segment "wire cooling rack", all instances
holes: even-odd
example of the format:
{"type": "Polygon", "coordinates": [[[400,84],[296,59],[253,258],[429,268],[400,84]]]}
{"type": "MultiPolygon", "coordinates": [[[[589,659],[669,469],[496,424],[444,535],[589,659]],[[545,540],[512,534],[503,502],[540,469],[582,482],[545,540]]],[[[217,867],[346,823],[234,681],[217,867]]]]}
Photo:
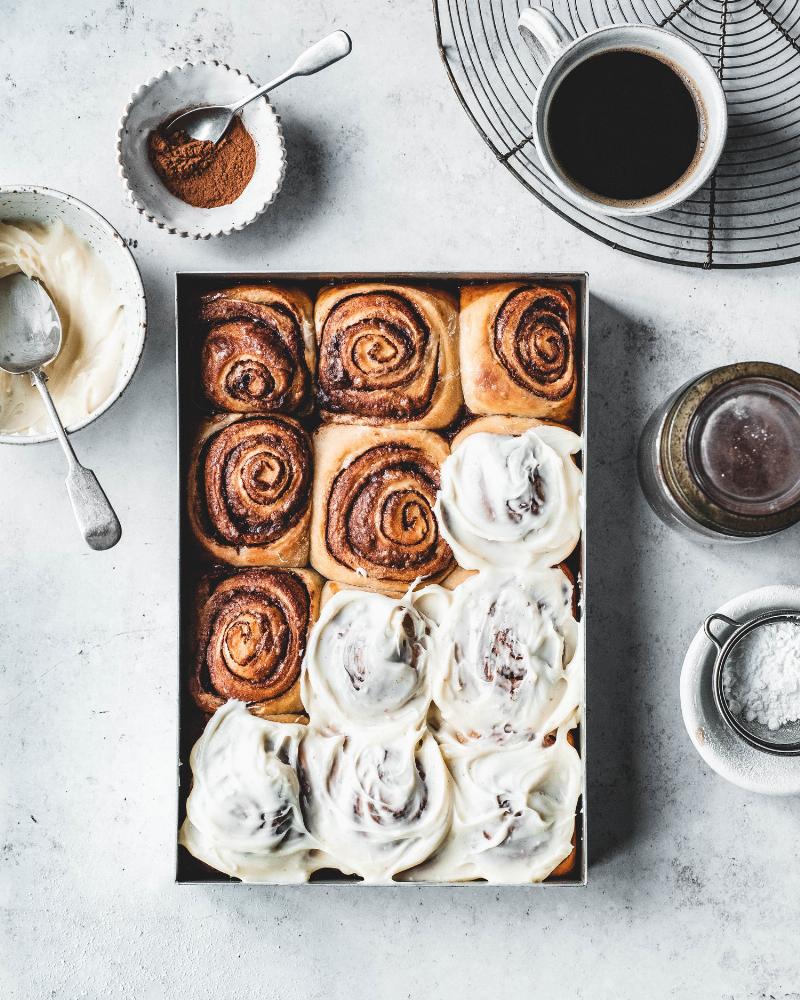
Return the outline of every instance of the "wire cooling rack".
{"type": "Polygon", "coordinates": [[[542,71],[516,31],[520,11],[529,5],[525,0],[433,0],[438,46],[459,100],[498,159],[533,193],[572,224],[614,247],[653,260],[707,268],[729,268],[763,266],[800,261],[800,1],[784,0],[556,0],[547,4],[575,35],[603,25],[637,22],[669,27],[699,47],[714,66],[726,92],[729,112],[728,144],[710,183],[677,208],[659,216],[618,219],[588,215],[561,196],[541,167],[531,135],[531,105],[542,71]]]}

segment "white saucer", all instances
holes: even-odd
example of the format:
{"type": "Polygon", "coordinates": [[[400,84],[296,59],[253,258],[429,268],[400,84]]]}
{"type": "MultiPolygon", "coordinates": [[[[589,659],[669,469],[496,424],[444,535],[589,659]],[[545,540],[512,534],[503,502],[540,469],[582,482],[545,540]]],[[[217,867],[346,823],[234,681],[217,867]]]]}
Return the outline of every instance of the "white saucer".
{"type": "MultiPolygon", "coordinates": [[[[717,650],[706,636],[701,627],[693,639],[687,652],[682,669],[680,687],[682,713],[687,731],[696,749],[707,764],[723,778],[749,791],[772,795],[800,795],[800,756],[781,756],[757,750],[745,742],[729,728],[715,706],[712,689],[712,673],[717,650]]],[[[745,593],[722,605],[717,611],[735,619],[745,621],[774,609],[800,610],[800,586],[775,585],[761,588],[745,593]]]]}

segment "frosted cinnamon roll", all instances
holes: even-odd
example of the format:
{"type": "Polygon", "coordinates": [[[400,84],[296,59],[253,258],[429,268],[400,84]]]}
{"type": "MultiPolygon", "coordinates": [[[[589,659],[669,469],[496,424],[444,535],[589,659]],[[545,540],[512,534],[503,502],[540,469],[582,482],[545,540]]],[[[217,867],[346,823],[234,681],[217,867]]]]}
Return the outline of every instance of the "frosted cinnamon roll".
{"type": "Polygon", "coordinates": [[[458,320],[456,300],[448,293],[430,288],[370,283],[323,288],[314,307],[319,354],[317,395],[324,418],[340,423],[399,424],[409,427],[443,428],[453,420],[463,400],[458,371],[457,337],[458,320]]]}
{"type": "MultiPolygon", "coordinates": [[[[432,725],[461,742],[477,739],[490,739],[500,743],[538,739],[565,724],[574,724],[580,703],[583,678],[581,659],[576,656],[579,629],[573,614],[573,583],[560,568],[534,571],[486,570],[468,578],[451,592],[440,592],[446,598],[436,611],[435,654],[432,658],[432,680],[435,709],[432,725]]],[[[424,611],[430,607],[424,595],[420,603],[424,611]]]]}
{"type": "Polygon", "coordinates": [[[186,806],[186,818],[180,830],[179,842],[195,857],[221,872],[248,882],[294,883],[307,881],[309,875],[327,861],[307,831],[300,808],[300,789],[296,770],[298,750],[305,728],[297,725],[270,722],[252,716],[242,702],[229,701],[214,714],[190,754],[193,785],[186,806]]]}
{"type": "Polygon", "coordinates": [[[445,440],[432,432],[362,427],[324,426],[314,436],[315,472],[311,537],[311,564],[324,576],[339,582],[401,594],[417,579],[439,579],[452,567],[452,554],[437,525],[433,508],[440,481],[440,465],[449,453],[445,440]]]}
{"type": "Polygon", "coordinates": [[[309,538],[312,456],[310,440],[305,430],[293,419],[281,416],[259,417],[223,415],[208,422],[201,431],[192,456],[188,488],[189,517],[196,538],[209,554],[232,565],[302,565],[307,562],[309,538]]]}
{"type": "Polygon", "coordinates": [[[574,290],[568,285],[543,286],[512,283],[464,286],[461,291],[460,318],[460,357],[465,401],[471,411],[478,414],[504,414],[567,421],[574,415],[578,395],[576,333],[576,298],[574,290]]]}
{"type": "Polygon", "coordinates": [[[435,740],[430,735],[412,731],[399,736],[383,737],[379,733],[366,736],[322,735],[311,731],[303,742],[300,758],[304,813],[309,829],[343,871],[354,873],[371,883],[388,883],[399,873],[429,857],[443,841],[449,827],[452,805],[450,778],[435,740]]]}
{"type": "Polygon", "coordinates": [[[223,410],[238,412],[274,412],[293,413],[308,408],[311,394],[311,378],[315,362],[315,350],[311,300],[302,290],[271,285],[245,285],[210,293],[201,298],[200,320],[210,327],[203,344],[201,355],[201,375],[204,392],[213,405],[223,410]]]}
{"type": "Polygon", "coordinates": [[[574,549],[580,537],[583,498],[583,476],[572,458],[581,448],[581,439],[568,428],[518,418],[484,417],[467,426],[452,442],[452,453],[443,464],[436,513],[442,533],[450,545],[460,566],[469,569],[512,566],[522,569],[554,566],[564,560],[574,549]]]}
{"type": "Polygon", "coordinates": [[[200,709],[210,715],[230,698],[248,702],[251,712],[263,718],[301,712],[300,672],[309,632],[318,612],[322,581],[312,570],[287,570],[258,568],[244,570],[225,576],[218,573],[208,575],[199,586],[195,665],[190,681],[191,694],[200,709]]]}
{"type": "Polygon", "coordinates": [[[580,757],[561,730],[552,746],[528,743],[499,748],[485,741],[467,744],[443,743],[441,748],[454,784],[454,806],[451,830],[443,846],[431,859],[401,878],[412,881],[464,881],[481,878],[496,884],[533,883],[545,879],[572,856],[576,811],[582,786],[580,757]]]}
{"type": "Polygon", "coordinates": [[[378,593],[355,589],[340,589],[324,601],[320,616],[310,633],[302,674],[302,699],[317,728],[347,733],[376,727],[401,732],[416,729],[422,724],[430,704],[429,673],[431,626],[415,607],[413,593],[397,599],[378,593]]]}

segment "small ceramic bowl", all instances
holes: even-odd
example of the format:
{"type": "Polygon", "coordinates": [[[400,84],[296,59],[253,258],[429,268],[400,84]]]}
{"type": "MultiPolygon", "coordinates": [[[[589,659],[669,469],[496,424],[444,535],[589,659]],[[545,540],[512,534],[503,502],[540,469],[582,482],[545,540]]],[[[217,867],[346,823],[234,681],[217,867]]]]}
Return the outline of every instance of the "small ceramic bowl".
{"type": "Polygon", "coordinates": [[[258,87],[248,75],[216,61],[176,65],[147,82],[134,93],[121,119],[117,144],[119,171],[134,205],[147,219],[171,233],[184,237],[205,239],[243,229],[267,209],[281,189],[285,171],[285,147],[278,115],[265,98],[256,100],[241,111],[241,117],[256,146],[256,164],[253,176],[240,197],[228,205],[207,209],[190,206],[170,193],[152,167],[148,153],[149,134],[171,116],[183,110],[205,104],[226,104],[240,99],[258,87]]]}
{"type": "MultiPolygon", "coordinates": [[[[108,221],[96,211],[73,196],[46,187],[10,185],[0,187],[0,221],[11,223],[17,222],[47,225],[60,220],[79,237],[88,243],[105,265],[129,317],[130,328],[124,347],[124,354],[115,386],[111,394],[84,419],[66,426],[71,434],[86,426],[110,408],[122,394],[132,379],[143,353],[146,330],[146,302],[143,284],[133,256],[120,235],[108,221]]],[[[54,440],[55,434],[49,432],[41,434],[0,434],[0,444],[31,444],[54,440]]]]}

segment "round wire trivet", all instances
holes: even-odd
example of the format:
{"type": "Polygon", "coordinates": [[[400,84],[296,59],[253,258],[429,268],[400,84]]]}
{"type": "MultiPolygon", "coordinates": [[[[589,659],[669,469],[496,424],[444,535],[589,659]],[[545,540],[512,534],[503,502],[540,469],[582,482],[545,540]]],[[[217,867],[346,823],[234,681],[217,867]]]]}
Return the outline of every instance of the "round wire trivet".
{"type": "Polygon", "coordinates": [[[459,100],[498,159],[540,200],[583,231],[616,248],[643,257],[670,263],[709,268],[768,266],[800,260],[800,3],[795,0],[556,0],[547,4],[576,36],[603,25],[636,22],[670,27],[698,47],[714,66],[726,91],[729,113],[728,143],[715,174],[704,188],[679,207],[658,216],[617,219],[593,216],[572,205],[556,190],[541,167],[531,135],[531,105],[542,71],[516,29],[520,11],[529,5],[525,0],[433,0],[438,47],[459,100]]]}

